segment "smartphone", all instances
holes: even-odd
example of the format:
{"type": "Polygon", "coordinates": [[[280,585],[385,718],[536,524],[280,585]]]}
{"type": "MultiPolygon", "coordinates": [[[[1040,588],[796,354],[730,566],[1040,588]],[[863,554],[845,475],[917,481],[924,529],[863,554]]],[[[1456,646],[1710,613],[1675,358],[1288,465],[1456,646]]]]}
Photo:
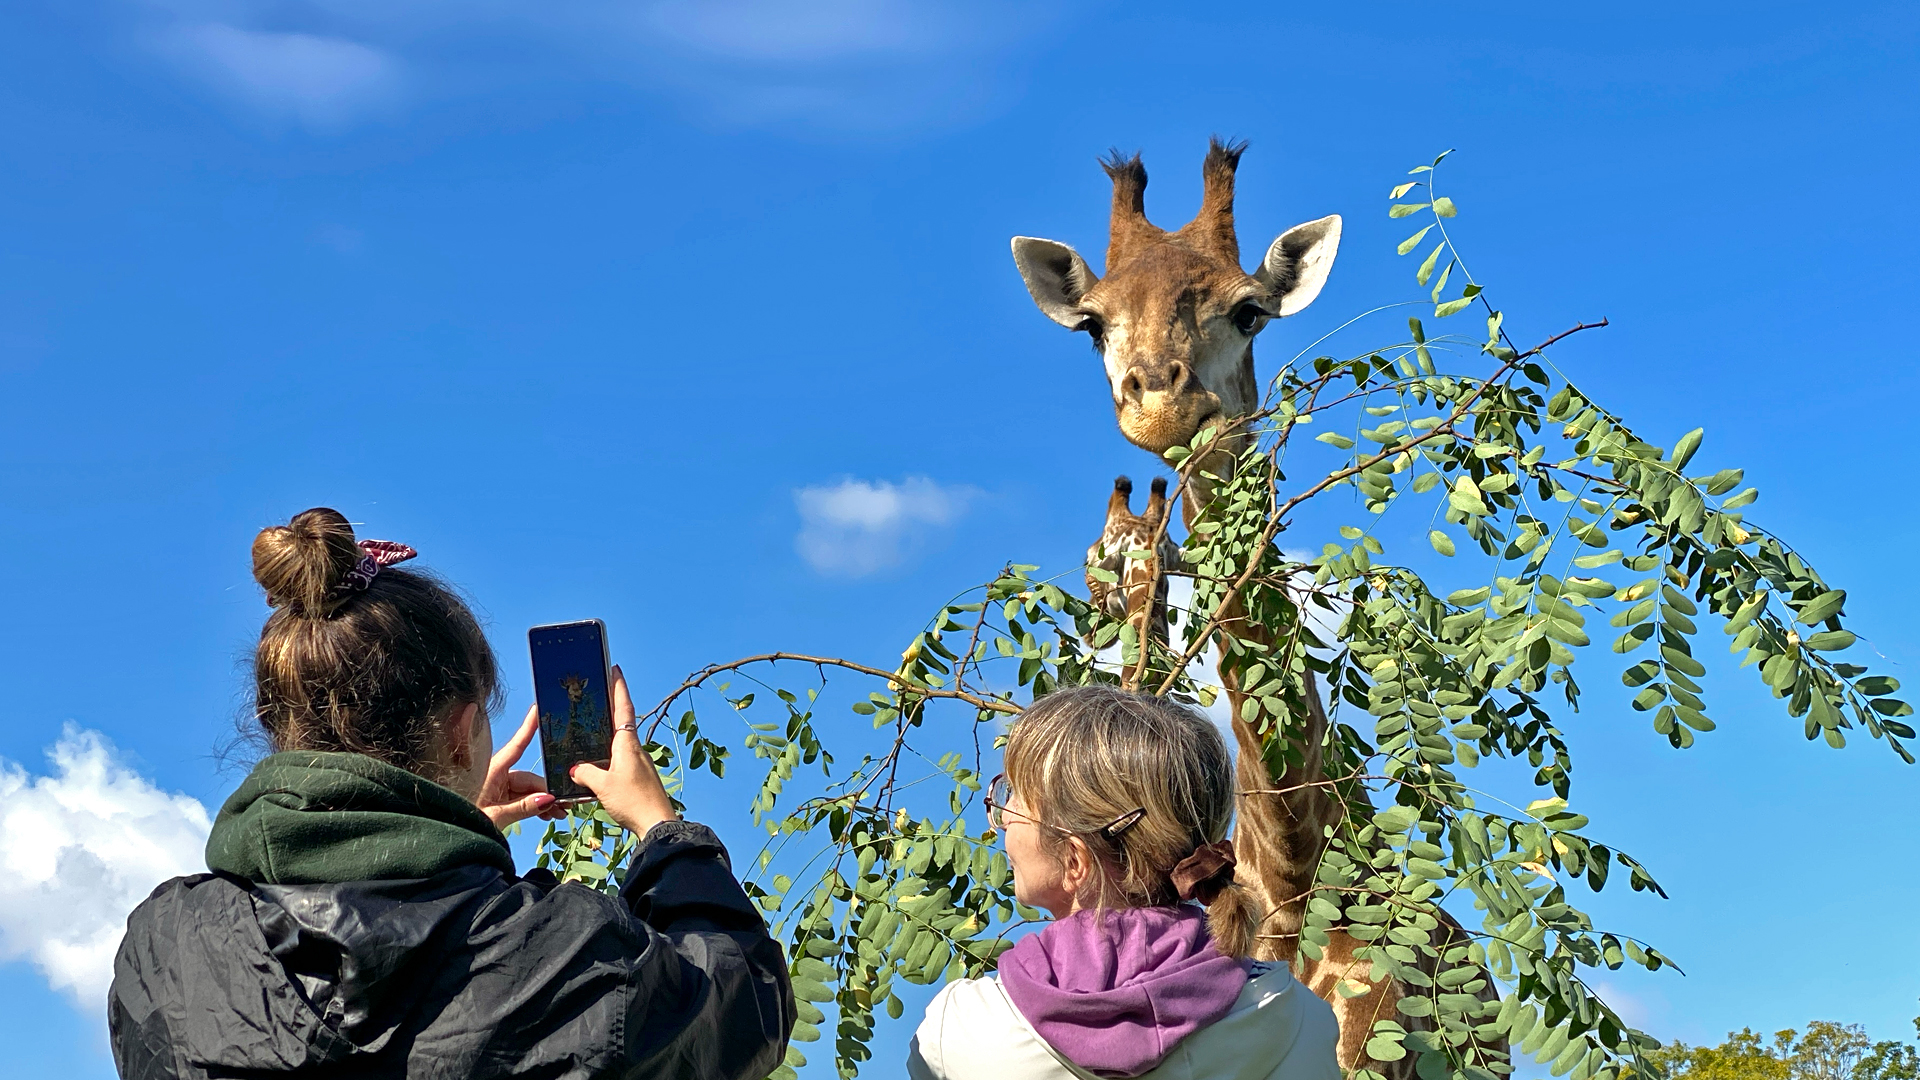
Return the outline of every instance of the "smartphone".
{"type": "Polygon", "coordinates": [[[592,792],[569,778],[572,766],[584,762],[606,767],[610,760],[613,726],[609,651],[604,623],[597,619],[532,627],[528,634],[546,782],[550,793],[563,805],[592,800],[592,792]]]}

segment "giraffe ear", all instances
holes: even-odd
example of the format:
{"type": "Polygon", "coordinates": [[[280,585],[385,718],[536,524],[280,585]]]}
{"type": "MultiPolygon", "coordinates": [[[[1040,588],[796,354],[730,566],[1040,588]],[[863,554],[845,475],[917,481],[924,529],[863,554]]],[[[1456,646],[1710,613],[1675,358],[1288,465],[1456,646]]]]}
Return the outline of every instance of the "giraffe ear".
{"type": "Polygon", "coordinates": [[[1079,301],[1099,280],[1084,259],[1070,246],[1055,241],[1029,237],[1015,237],[1012,241],[1012,253],[1019,272],[1037,306],[1052,320],[1070,329],[1078,329],[1087,316],[1078,307],[1079,301]]]}
{"type": "Polygon", "coordinates": [[[1316,299],[1327,279],[1336,256],[1343,222],[1338,214],[1329,216],[1291,228],[1274,241],[1253,276],[1270,289],[1278,304],[1278,315],[1284,317],[1305,309],[1316,299]]]}

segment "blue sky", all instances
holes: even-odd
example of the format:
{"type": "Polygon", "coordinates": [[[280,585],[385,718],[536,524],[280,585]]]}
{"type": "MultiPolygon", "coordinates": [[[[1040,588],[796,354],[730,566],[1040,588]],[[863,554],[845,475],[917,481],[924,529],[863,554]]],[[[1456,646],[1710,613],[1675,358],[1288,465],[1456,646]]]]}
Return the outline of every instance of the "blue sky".
{"type": "MultiPolygon", "coordinates": [[[[1851,592],[1852,624],[1902,679],[1920,653],[1906,551],[1915,523],[1909,337],[1919,281],[1912,199],[1920,17],[1902,5],[1613,5],[1567,14],[1524,5],[1407,10],[1351,5],[903,4],[888,0],[572,3],[561,16],[503,3],[69,0],[0,9],[0,588],[10,601],[0,632],[0,846],[0,1039],[19,1071],[109,1077],[90,959],[122,913],[103,898],[166,866],[241,775],[222,755],[244,702],[244,655],[265,611],[246,564],[253,532],[316,503],[336,506],[471,590],[503,656],[516,717],[527,703],[523,628],[597,614],[643,699],[701,663],[780,647],[888,661],[934,606],[1011,558],[1070,571],[1096,532],[1111,476],[1154,467],[1115,432],[1096,358],[1033,309],[1006,253],[1016,232],[1102,249],[1106,184],[1093,159],[1110,145],[1145,151],[1154,219],[1177,225],[1198,205],[1197,163],[1210,132],[1248,138],[1238,209],[1244,246],[1329,212],[1347,218],[1339,264],[1317,304],[1262,336],[1261,374],[1359,310],[1412,295],[1382,196],[1408,168],[1447,148],[1461,242],[1521,341],[1603,315],[1613,324],[1557,351],[1563,368],[1659,442],[1704,425],[1703,464],[1744,466],[1764,497],[1753,512],[1851,592]]],[[[1656,1034],[1692,1040],[1828,1017],[1904,1037],[1920,996],[1920,933],[1911,925],[1916,773],[1864,739],[1841,753],[1809,745],[1746,673],[1715,672],[1720,730],[1677,754],[1626,709],[1598,660],[1591,707],[1567,723],[1581,750],[1575,795],[1597,831],[1651,866],[1674,899],[1603,895],[1595,912],[1662,945],[1689,973],[1616,980],[1622,1003],[1656,1034]]],[[[1295,541],[1315,549],[1338,514],[1300,521],[1295,541]]],[[[742,842],[743,809],[708,813],[742,842]]]]}

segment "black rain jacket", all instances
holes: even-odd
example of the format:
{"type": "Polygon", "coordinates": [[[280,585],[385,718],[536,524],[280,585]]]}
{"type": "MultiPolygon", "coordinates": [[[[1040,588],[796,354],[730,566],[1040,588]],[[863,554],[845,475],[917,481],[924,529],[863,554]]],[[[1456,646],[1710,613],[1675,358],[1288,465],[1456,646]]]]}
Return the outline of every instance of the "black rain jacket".
{"type": "Polygon", "coordinates": [[[121,1076],[130,1080],[297,1077],[414,1080],[482,1080],[493,1077],[760,1080],[780,1064],[796,1013],[783,955],[734,878],[722,845],[705,825],[667,821],[648,832],[617,899],[539,871],[519,878],[488,865],[461,865],[427,878],[334,884],[262,885],[231,874],[205,874],[169,880],[131,914],[108,1006],[112,1047],[121,1076]]]}

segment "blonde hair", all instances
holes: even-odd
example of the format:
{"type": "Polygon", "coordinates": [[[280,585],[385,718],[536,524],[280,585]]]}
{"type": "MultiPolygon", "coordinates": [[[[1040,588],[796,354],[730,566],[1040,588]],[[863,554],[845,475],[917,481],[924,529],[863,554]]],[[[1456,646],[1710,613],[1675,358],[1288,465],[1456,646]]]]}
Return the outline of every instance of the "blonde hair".
{"type": "Polygon", "coordinates": [[[263,528],[252,544],[253,573],[272,608],[254,655],[255,689],[254,714],[273,750],[343,751],[367,755],[419,774],[432,761],[436,730],[454,708],[468,703],[492,706],[498,691],[496,659],[475,617],[453,590],[423,572],[383,567],[362,591],[342,587],[361,556],[351,524],[336,510],[316,507],[296,515],[287,525],[263,528]]]}
{"type": "MultiPolygon", "coordinates": [[[[1165,699],[1102,685],[1055,690],[1024,711],[1012,726],[1004,755],[1008,781],[1029,812],[1050,827],[1039,830],[1045,844],[1057,851],[1072,834],[1087,844],[1094,856],[1093,907],[1100,908],[1169,905],[1180,901],[1169,874],[1199,847],[1226,837],[1234,812],[1234,775],[1231,757],[1217,727],[1196,711],[1165,699]],[[1146,812],[1130,825],[1102,832],[1103,828],[1141,808],[1146,812]]],[[[1215,945],[1228,956],[1245,957],[1251,953],[1259,920],[1257,901],[1238,883],[1222,888],[1206,909],[1215,945]]]]}

